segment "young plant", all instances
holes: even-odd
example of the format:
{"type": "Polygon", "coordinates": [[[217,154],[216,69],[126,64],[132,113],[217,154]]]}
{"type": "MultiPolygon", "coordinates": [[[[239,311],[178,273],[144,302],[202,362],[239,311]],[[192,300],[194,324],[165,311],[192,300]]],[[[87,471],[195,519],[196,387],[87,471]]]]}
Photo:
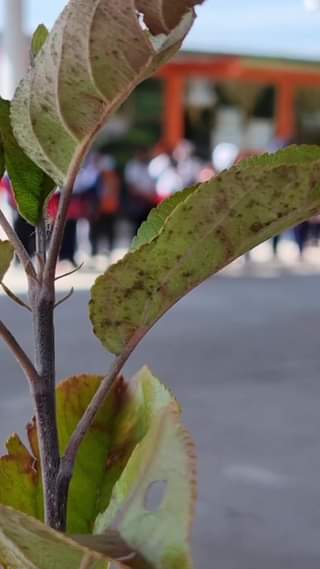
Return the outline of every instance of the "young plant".
{"type": "Polygon", "coordinates": [[[291,147],[278,153],[246,161],[208,182],[182,191],[153,210],[139,231],[128,254],[96,280],[91,292],[90,315],[95,335],[116,358],[106,376],[84,375],[70,378],[56,386],[54,312],[57,302],[55,292],[56,266],[75,179],[97,133],[139,83],[176,53],[195,19],[194,7],[201,0],[70,0],[50,34],[40,25],[32,41],[32,63],[12,102],[0,100],[0,174],[8,170],[20,214],[36,228],[36,256],[32,260],[1,211],[0,222],[9,239],[0,243],[0,282],[10,297],[32,313],[35,355],[33,362],[4,323],[0,322],[0,335],[12,351],[29,381],[36,417],[27,427],[29,450],[15,434],[7,442],[7,454],[0,459],[0,565],[6,568],[106,568],[110,563],[134,569],[188,569],[192,566],[189,540],[196,490],[194,445],[180,421],[180,408],[172,396],[145,367],[128,384],[120,373],[129,356],[157,320],[186,293],[257,244],[317,213],[320,209],[320,149],[316,147],[291,147]],[[19,258],[28,280],[28,303],[16,297],[2,281],[15,252],[19,258]],[[47,248],[47,200],[55,187],[61,187],[59,209],[47,248]]]}

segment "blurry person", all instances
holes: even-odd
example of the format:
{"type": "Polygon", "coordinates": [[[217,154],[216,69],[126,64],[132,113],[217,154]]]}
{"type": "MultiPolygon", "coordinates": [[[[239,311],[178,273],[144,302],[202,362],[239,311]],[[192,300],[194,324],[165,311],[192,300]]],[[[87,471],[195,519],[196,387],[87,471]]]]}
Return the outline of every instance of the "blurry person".
{"type": "Polygon", "coordinates": [[[97,161],[97,166],[99,174],[97,188],[97,205],[96,210],[90,222],[90,232],[89,237],[91,245],[91,250],[92,256],[96,256],[99,252],[100,241],[105,240],[108,244],[109,251],[113,250],[116,232],[116,225],[120,209],[120,195],[121,185],[119,176],[116,170],[116,165],[114,159],[108,155],[101,155],[97,161]]]}
{"type": "Polygon", "coordinates": [[[319,244],[320,232],[320,215],[317,215],[312,217],[309,221],[309,231],[311,240],[313,245],[316,246],[319,244]]]}
{"type": "Polygon", "coordinates": [[[177,171],[175,162],[170,154],[162,153],[151,160],[149,167],[149,172],[152,178],[155,182],[155,188],[158,200],[160,202],[177,192],[183,189],[183,182],[177,171]]]}
{"type": "Polygon", "coordinates": [[[202,168],[202,164],[201,160],[197,158],[194,154],[194,145],[190,141],[186,140],[182,140],[176,147],[173,152],[173,158],[176,164],[176,170],[181,180],[183,188],[191,186],[199,180],[200,172],[202,168]]]}
{"type": "MultiPolygon", "coordinates": [[[[96,208],[98,172],[96,161],[96,156],[91,154],[80,171],[76,179],[72,196],[69,207],[67,220],[64,233],[60,254],[60,261],[66,264],[75,266],[75,256],[77,249],[77,224],[80,219],[90,220],[92,213],[96,208]]],[[[54,218],[58,210],[59,198],[59,192],[57,192],[52,199],[50,204],[49,215],[54,218]]]]}
{"type": "Polygon", "coordinates": [[[271,240],[272,250],[274,258],[277,258],[278,254],[278,248],[281,238],[281,234],[274,236],[271,240]]]}
{"type": "Polygon", "coordinates": [[[125,179],[129,203],[129,213],[130,219],[133,225],[133,230],[135,235],[141,224],[147,217],[152,208],[158,203],[155,182],[151,175],[149,170],[150,158],[150,154],[148,148],[144,147],[140,147],[137,151],[134,157],[127,165],[125,169],[125,179]]]}
{"type": "Polygon", "coordinates": [[[300,257],[302,260],[305,247],[306,244],[308,239],[309,233],[309,223],[310,222],[306,221],[294,227],[294,234],[295,240],[299,250],[300,257]]]}
{"type": "Polygon", "coordinates": [[[201,169],[199,173],[198,183],[204,183],[209,181],[215,177],[216,173],[211,163],[205,163],[201,169]]]}
{"type": "Polygon", "coordinates": [[[219,173],[232,167],[236,162],[246,158],[244,155],[240,157],[238,148],[235,144],[231,143],[219,143],[214,149],[212,153],[212,162],[214,170],[219,173]]]}

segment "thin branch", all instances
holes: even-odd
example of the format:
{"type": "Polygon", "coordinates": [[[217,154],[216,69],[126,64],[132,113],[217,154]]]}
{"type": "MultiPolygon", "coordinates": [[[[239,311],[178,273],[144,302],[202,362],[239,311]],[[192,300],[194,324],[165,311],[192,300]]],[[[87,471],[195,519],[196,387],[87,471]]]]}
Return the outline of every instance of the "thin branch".
{"type": "Polygon", "coordinates": [[[40,282],[41,282],[46,260],[46,227],[45,220],[42,218],[40,222],[36,227],[36,246],[38,265],[38,273],[40,282]]]}
{"type": "Polygon", "coordinates": [[[55,276],[55,281],[57,281],[72,275],[79,271],[83,266],[85,264],[82,262],[81,264],[70,271],[67,272],[63,274],[56,277],[55,276]]]}
{"type": "Polygon", "coordinates": [[[17,361],[25,374],[31,385],[35,386],[34,385],[39,382],[39,376],[37,372],[30,359],[18,342],[2,321],[0,321],[0,336],[8,346],[10,350],[14,355],[17,361]]]}
{"type": "Polygon", "coordinates": [[[88,151],[91,141],[86,141],[77,155],[75,160],[71,167],[70,173],[66,185],[61,191],[57,216],[53,227],[46,264],[43,277],[45,282],[49,282],[55,278],[55,272],[59,254],[61,247],[70,203],[75,182],[83,161],[88,151]]]}
{"type": "Polygon", "coordinates": [[[0,209],[0,225],[5,232],[23,266],[27,275],[37,280],[36,272],[31,259],[29,255],[21,241],[4,214],[0,209]]]}
{"type": "Polygon", "coordinates": [[[58,301],[56,303],[54,307],[55,308],[56,308],[65,302],[70,299],[74,292],[74,288],[73,286],[67,295],[66,295],[58,301]]]}
{"type": "Polygon", "coordinates": [[[26,309],[30,312],[32,312],[31,307],[27,304],[14,293],[2,282],[1,281],[1,286],[4,291],[10,299],[20,306],[26,309]]]}
{"type": "Polygon", "coordinates": [[[60,462],[60,468],[57,483],[57,490],[58,500],[60,507],[60,517],[65,518],[69,486],[72,476],[77,453],[84,438],[93,423],[97,413],[106,399],[118,378],[120,372],[131,354],[140,340],[140,338],[126,348],[124,352],[116,359],[111,367],[110,371],[103,379],[97,391],[83,415],[70,439],[69,444],[60,462]]]}
{"type": "Polygon", "coordinates": [[[92,424],[98,411],[102,405],[117,379],[120,372],[133,350],[133,348],[122,353],[114,362],[108,374],[103,379],[97,391],[86,410],[71,438],[62,461],[68,468],[74,464],[76,455],[84,437],[86,435],[92,424]]]}

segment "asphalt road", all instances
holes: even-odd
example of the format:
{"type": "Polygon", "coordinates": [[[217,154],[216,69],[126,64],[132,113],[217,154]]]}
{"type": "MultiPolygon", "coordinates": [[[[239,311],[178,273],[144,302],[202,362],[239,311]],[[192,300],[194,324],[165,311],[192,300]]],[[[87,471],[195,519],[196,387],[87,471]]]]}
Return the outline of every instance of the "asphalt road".
{"type": "MultiPolygon", "coordinates": [[[[199,456],[199,492],[198,513],[194,536],[194,551],[197,569],[319,569],[320,563],[320,277],[283,277],[277,279],[231,278],[220,277],[207,283],[174,308],[149,335],[131,359],[127,369],[131,374],[146,362],[158,377],[171,386],[184,407],[184,417],[197,443],[199,456]]],[[[101,372],[107,368],[108,359],[97,341],[91,335],[86,311],[87,293],[79,292],[57,313],[58,345],[58,377],[85,371],[101,372]]],[[[10,354],[0,345],[1,369],[0,430],[2,441],[14,428],[21,431],[31,412],[24,380],[10,354]]],[[[28,314],[11,306],[6,298],[0,297],[1,316],[17,330],[19,338],[27,347],[31,345],[30,323],[28,314]]]]}

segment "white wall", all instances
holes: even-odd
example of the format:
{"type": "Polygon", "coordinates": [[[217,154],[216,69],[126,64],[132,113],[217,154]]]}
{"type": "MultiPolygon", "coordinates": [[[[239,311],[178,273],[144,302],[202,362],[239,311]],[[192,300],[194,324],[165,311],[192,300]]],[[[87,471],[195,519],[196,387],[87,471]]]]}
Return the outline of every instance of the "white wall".
{"type": "Polygon", "coordinates": [[[3,0],[4,4],[4,23],[1,59],[0,75],[1,79],[0,84],[0,93],[2,97],[11,99],[18,83],[24,74],[27,66],[27,43],[24,31],[24,0],[3,0]]]}

